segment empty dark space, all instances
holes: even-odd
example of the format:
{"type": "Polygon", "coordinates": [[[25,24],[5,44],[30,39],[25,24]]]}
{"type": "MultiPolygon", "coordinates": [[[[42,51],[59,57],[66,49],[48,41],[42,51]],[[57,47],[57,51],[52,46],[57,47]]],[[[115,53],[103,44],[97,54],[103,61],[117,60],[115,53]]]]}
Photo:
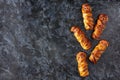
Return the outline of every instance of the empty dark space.
{"type": "Polygon", "coordinates": [[[118,0],[0,0],[0,80],[120,80],[120,25],[120,1],[118,0]],[[92,50],[96,45],[99,42],[96,40],[92,40],[91,35],[92,31],[86,31],[84,27],[82,15],[81,10],[81,5],[84,3],[89,3],[91,6],[93,10],[92,11],[95,22],[98,18],[98,14],[104,13],[108,15],[109,16],[109,20],[103,33],[101,37],[101,39],[105,39],[109,41],[110,45],[109,46],[100,59],[96,65],[95,65],[88,60],[89,66],[89,70],[90,74],[89,76],[85,78],[81,78],[79,75],[77,68],[76,54],[80,51],[82,51],[86,52],[87,56],[89,57],[92,50]],[[70,27],[74,25],[79,26],[85,33],[90,39],[92,43],[92,47],[90,50],[86,51],[82,49],[82,48],[76,40],[74,36],[70,31],[70,27]]]}

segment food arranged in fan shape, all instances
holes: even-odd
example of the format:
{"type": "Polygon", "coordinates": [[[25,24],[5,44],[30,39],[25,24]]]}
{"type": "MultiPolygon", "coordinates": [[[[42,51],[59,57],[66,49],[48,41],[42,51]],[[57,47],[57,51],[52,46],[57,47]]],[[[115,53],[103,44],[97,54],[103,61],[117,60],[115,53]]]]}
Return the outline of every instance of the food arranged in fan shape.
{"type": "MultiPolygon", "coordinates": [[[[92,13],[92,9],[90,5],[87,3],[86,3],[82,5],[82,10],[81,8],[82,13],[84,26],[86,30],[93,30],[93,34],[92,32],[91,37],[95,40],[100,40],[93,50],[92,51],[89,57],[89,59],[92,63],[96,64],[109,45],[109,42],[108,41],[104,39],[100,39],[100,37],[102,34],[102,33],[106,26],[106,24],[108,21],[108,17],[107,15],[102,13],[103,14],[100,14],[97,20],[97,22],[95,25],[92,13]]],[[[80,28],[81,27],[76,26],[72,26],[70,30],[70,31],[74,33],[74,36],[79,43],[81,47],[85,50],[89,50],[92,46],[92,44],[90,40],[86,35],[80,28]]],[[[77,53],[76,58],[78,65],[78,71],[81,77],[87,77],[89,75],[88,64],[87,60],[87,56],[85,52],[81,52],[81,51],[77,53]]]]}

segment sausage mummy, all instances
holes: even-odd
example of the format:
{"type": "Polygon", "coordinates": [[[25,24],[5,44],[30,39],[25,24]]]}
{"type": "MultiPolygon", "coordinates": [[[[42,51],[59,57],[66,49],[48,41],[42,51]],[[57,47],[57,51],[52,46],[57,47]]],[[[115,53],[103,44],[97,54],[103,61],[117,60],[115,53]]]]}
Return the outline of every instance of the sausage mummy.
{"type": "Polygon", "coordinates": [[[92,35],[92,39],[93,38],[98,40],[100,37],[100,36],[105,28],[105,25],[108,20],[108,16],[105,14],[100,14],[99,17],[98,21],[97,19],[97,24],[95,26],[94,31],[92,35]]]}
{"type": "Polygon", "coordinates": [[[87,38],[85,34],[79,27],[74,26],[71,28],[71,32],[73,32],[75,37],[76,37],[77,41],[79,42],[83,49],[87,50],[91,48],[91,43],[89,39],[87,38]]]}
{"type": "Polygon", "coordinates": [[[84,52],[80,52],[76,55],[76,59],[78,63],[78,70],[80,74],[81,77],[85,77],[89,75],[88,66],[88,62],[87,64],[86,58],[87,58],[85,53],[84,52]]]}
{"type": "Polygon", "coordinates": [[[84,25],[86,30],[93,30],[94,25],[94,21],[92,15],[92,9],[90,5],[86,3],[87,4],[83,4],[82,7],[82,13],[84,25]]]}
{"type": "Polygon", "coordinates": [[[91,53],[90,58],[89,56],[89,60],[95,64],[96,64],[98,60],[99,60],[101,56],[108,46],[109,45],[108,41],[104,40],[101,40],[91,53]]]}

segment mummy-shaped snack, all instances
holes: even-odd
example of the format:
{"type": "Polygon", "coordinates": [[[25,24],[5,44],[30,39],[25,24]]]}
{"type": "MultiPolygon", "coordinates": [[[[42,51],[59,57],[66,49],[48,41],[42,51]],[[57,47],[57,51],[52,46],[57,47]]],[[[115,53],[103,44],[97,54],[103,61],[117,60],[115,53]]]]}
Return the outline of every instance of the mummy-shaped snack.
{"type": "Polygon", "coordinates": [[[105,28],[105,25],[108,20],[108,16],[105,14],[100,14],[98,20],[97,19],[97,24],[95,26],[94,31],[92,35],[92,39],[93,38],[98,40],[100,37],[100,36],[105,28]]]}
{"type": "Polygon", "coordinates": [[[93,30],[94,25],[94,21],[92,15],[92,9],[90,5],[86,3],[87,4],[83,4],[82,7],[82,13],[84,25],[86,30],[93,30]]]}
{"type": "Polygon", "coordinates": [[[75,37],[76,37],[77,41],[79,42],[83,49],[87,50],[91,48],[91,43],[89,39],[87,38],[85,34],[79,27],[74,26],[71,28],[71,32],[73,32],[75,37]]]}
{"type": "Polygon", "coordinates": [[[86,58],[87,58],[85,53],[84,52],[80,52],[76,55],[76,59],[78,63],[78,70],[80,74],[81,77],[85,77],[89,75],[88,66],[88,62],[87,64],[86,58]]]}
{"type": "Polygon", "coordinates": [[[95,64],[96,62],[97,64],[97,62],[100,58],[104,51],[105,51],[109,44],[108,41],[104,40],[101,40],[98,44],[93,50],[91,53],[90,58],[89,56],[89,60],[95,64]]]}

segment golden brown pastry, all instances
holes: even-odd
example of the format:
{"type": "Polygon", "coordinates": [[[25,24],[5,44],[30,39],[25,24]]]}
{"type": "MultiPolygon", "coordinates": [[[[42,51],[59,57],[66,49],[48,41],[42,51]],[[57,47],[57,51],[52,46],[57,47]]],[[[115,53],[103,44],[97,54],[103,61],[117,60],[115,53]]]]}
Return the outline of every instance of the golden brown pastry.
{"type": "Polygon", "coordinates": [[[100,37],[100,36],[105,28],[105,25],[108,20],[108,16],[105,14],[100,14],[99,17],[98,21],[97,19],[97,24],[95,26],[94,31],[92,35],[93,38],[98,40],[100,37]]]}
{"type": "Polygon", "coordinates": [[[109,44],[108,41],[104,40],[101,40],[98,44],[93,50],[91,53],[90,58],[89,56],[89,60],[95,64],[96,62],[97,64],[97,62],[100,58],[104,51],[105,51],[109,44]]]}
{"type": "Polygon", "coordinates": [[[80,74],[81,77],[85,77],[89,75],[88,66],[88,62],[87,64],[86,58],[87,58],[85,53],[84,52],[80,52],[76,55],[76,59],[78,63],[78,70],[80,74]]]}
{"type": "Polygon", "coordinates": [[[92,15],[92,9],[90,5],[86,3],[87,4],[83,4],[82,7],[82,13],[84,25],[86,30],[93,30],[94,25],[94,21],[92,15]]]}
{"type": "Polygon", "coordinates": [[[83,49],[87,50],[91,48],[91,43],[89,39],[87,38],[85,34],[79,27],[74,26],[71,28],[71,32],[73,32],[75,37],[76,37],[77,41],[79,42],[83,49]]]}

